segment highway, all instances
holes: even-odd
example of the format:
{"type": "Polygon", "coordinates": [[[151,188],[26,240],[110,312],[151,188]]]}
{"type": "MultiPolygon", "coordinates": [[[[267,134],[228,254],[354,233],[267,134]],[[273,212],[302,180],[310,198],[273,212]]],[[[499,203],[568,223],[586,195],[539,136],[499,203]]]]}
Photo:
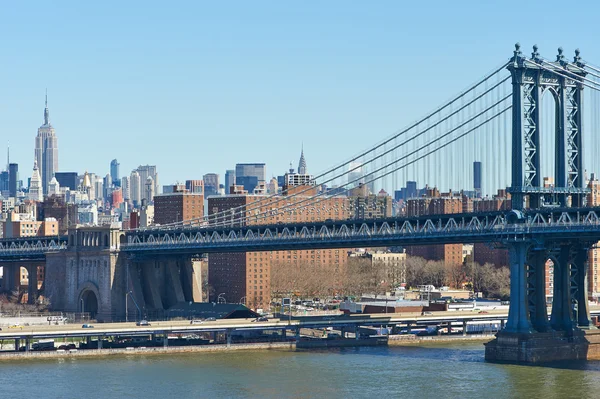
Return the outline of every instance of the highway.
{"type": "Polygon", "coordinates": [[[95,328],[82,328],[81,324],[72,324],[41,326],[26,326],[22,328],[6,328],[0,332],[0,339],[22,339],[26,338],[35,339],[47,338],[128,335],[168,334],[222,331],[229,329],[273,329],[303,327],[311,328],[338,327],[361,325],[416,324],[429,324],[467,320],[469,321],[476,320],[497,320],[506,319],[508,313],[504,312],[485,314],[479,314],[471,312],[437,312],[441,315],[422,316],[418,314],[407,314],[403,315],[391,314],[339,316],[319,316],[303,318],[283,319],[271,319],[265,322],[255,322],[251,319],[235,319],[211,321],[205,321],[201,324],[191,325],[189,320],[179,321],[166,321],[150,322],[150,326],[136,326],[134,322],[124,323],[103,323],[91,324],[95,328]]]}
{"type": "MultiPolygon", "coordinates": [[[[417,313],[393,314],[373,314],[365,315],[359,314],[347,316],[321,316],[295,317],[290,320],[274,318],[264,322],[256,322],[251,319],[234,319],[210,321],[205,321],[200,324],[190,324],[190,320],[150,322],[150,326],[136,326],[134,322],[108,323],[90,323],[95,328],[82,328],[81,324],[73,324],[38,326],[25,326],[21,328],[4,328],[0,333],[0,340],[21,339],[32,339],[99,336],[195,333],[233,330],[266,329],[295,329],[296,327],[311,328],[394,325],[431,325],[451,322],[476,321],[495,321],[506,320],[508,313],[504,310],[491,310],[486,313],[478,313],[470,311],[435,312],[431,315],[424,316],[417,313]]],[[[591,311],[592,315],[600,315],[600,307],[591,311]]]]}

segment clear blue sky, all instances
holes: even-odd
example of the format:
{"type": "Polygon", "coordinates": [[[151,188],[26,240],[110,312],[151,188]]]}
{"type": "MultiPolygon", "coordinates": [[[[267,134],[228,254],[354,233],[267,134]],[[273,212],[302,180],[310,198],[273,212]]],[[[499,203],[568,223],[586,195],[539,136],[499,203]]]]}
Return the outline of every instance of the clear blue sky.
{"type": "Polygon", "coordinates": [[[10,139],[11,161],[20,163],[21,177],[26,180],[32,168],[36,130],[43,121],[44,91],[48,87],[51,118],[59,139],[59,170],[108,174],[110,159],[118,158],[124,175],[140,164],[157,164],[161,185],[200,177],[214,171],[222,176],[238,162],[266,162],[268,176],[281,174],[292,160],[296,168],[302,140],[310,172],[317,173],[396,131],[469,85],[511,56],[514,42],[520,41],[526,54],[536,42],[543,56],[553,59],[560,44],[569,58],[578,46],[584,58],[600,65],[600,47],[597,34],[599,2],[591,0],[569,5],[563,1],[444,1],[411,2],[395,1],[358,2],[346,1],[225,1],[221,2],[109,1],[20,1],[4,2],[0,8],[0,36],[2,40],[0,79],[0,110],[1,148],[10,139]]]}

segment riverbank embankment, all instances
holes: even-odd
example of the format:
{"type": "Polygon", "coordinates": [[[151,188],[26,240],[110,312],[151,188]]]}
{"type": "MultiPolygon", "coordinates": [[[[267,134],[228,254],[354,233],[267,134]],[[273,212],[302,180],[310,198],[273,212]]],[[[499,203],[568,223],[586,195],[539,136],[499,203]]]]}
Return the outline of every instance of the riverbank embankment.
{"type": "MultiPolygon", "coordinates": [[[[245,350],[281,350],[296,351],[296,342],[253,343],[241,343],[228,345],[224,344],[218,344],[187,346],[157,347],[137,347],[77,350],[79,349],[48,351],[12,351],[0,352],[0,361],[20,359],[40,359],[82,357],[95,357],[129,355],[152,355],[186,353],[200,353],[245,350]]],[[[388,337],[387,346],[424,346],[438,344],[465,342],[479,342],[483,343],[492,340],[495,335],[484,335],[452,336],[428,336],[420,337],[413,335],[392,335],[388,337]]]]}

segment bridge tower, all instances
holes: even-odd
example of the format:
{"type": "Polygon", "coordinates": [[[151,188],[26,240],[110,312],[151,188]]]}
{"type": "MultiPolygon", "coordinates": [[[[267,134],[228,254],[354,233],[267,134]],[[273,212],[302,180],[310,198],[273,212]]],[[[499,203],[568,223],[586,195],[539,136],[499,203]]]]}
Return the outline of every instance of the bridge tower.
{"type": "MultiPolygon", "coordinates": [[[[572,63],[566,60],[560,47],[555,62],[544,61],[535,45],[530,59],[523,56],[518,43],[507,67],[512,77],[512,154],[512,212],[508,215],[509,223],[525,223],[528,211],[534,211],[549,205],[563,207],[583,207],[586,196],[582,159],[583,105],[583,89],[586,72],[578,49],[572,63]],[[555,144],[555,188],[542,187],[540,168],[540,122],[543,118],[540,100],[546,91],[552,94],[556,103],[555,144]]],[[[568,359],[586,359],[591,337],[582,330],[593,329],[588,306],[587,261],[588,251],[595,243],[571,235],[547,239],[532,234],[527,238],[505,238],[503,243],[509,250],[511,278],[509,315],[505,329],[498,333],[497,338],[486,345],[486,360],[530,363],[568,359]],[[546,285],[546,263],[549,259],[554,264],[553,283],[553,300],[550,321],[548,317],[545,291],[546,285]]]]}
{"type": "Polygon", "coordinates": [[[521,53],[520,44],[516,43],[514,54],[507,68],[511,72],[513,89],[512,98],[512,178],[510,190],[512,197],[512,207],[517,210],[541,208],[550,199],[556,200],[560,206],[583,206],[586,192],[583,169],[582,155],[583,107],[583,82],[586,72],[578,49],[572,63],[566,60],[562,48],[558,48],[558,54],[555,62],[548,62],[542,59],[538,51],[538,47],[534,46],[530,60],[521,53]],[[549,92],[554,97],[556,106],[555,143],[555,187],[544,188],[541,181],[540,152],[541,100],[545,92],[549,92]]]}

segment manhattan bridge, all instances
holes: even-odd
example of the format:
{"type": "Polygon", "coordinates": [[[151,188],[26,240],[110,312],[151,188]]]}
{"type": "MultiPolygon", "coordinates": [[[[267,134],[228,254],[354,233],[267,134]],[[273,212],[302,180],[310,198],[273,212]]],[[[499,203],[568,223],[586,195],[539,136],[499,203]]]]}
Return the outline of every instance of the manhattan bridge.
{"type": "MultiPolygon", "coordinates": [[[[570,59],[560,47],[554,59],[545,59],[534,45],[531,55],[524,54],[518,43],[511,58],[456,96],[415,122],[382,141],[315,176],[316,187],[302,188],[286,196],[276,196],[194,220],[115,233],[115,239],[96,232],[85,233],[74,230],[64,237],[35,237],[0,240],[0,263],[35,261],[68,250],[70,246],[107,246],[135,260],[153,256],[283,250],[426,245],[460,243],[486,243],[509,250],[511,281],[509,316],[505,328],[485,350],[489,360],[534,361],[543,358],[545,352],[557,352],[555,358],[584,358],[600,341],[600,335],[594,334],[588,306],[587,278],[588,252],[600,239],[600,208],[592,201],[587,182],[593,172],[600,172],[600,111],[600,68],[583,60],[579,50],[570,59]],[[325,211],[325,201],[359,184],[399,188],[400,183],[413,179],[445,190],[470,187],[473,180],[471,166],[476,160],[484,165],[482,194],[491,196],[495,190],[507,188],[511,195],[512,210],[503,211],[360,220],[347,218],[344,205],[331,205],[340,217],[320,221],[296,223],[294,215],[308,208],[325,211]],[[554,263],[553,303],[549,316],[545,296],[546,264],[549,259],[554,263]]],[[[76,304],[82,294],[79,289],[66,287],[60,291],[65,303],[76,304]]],[[[45,281],[46,289],[55,282],[45,281]]]]}

